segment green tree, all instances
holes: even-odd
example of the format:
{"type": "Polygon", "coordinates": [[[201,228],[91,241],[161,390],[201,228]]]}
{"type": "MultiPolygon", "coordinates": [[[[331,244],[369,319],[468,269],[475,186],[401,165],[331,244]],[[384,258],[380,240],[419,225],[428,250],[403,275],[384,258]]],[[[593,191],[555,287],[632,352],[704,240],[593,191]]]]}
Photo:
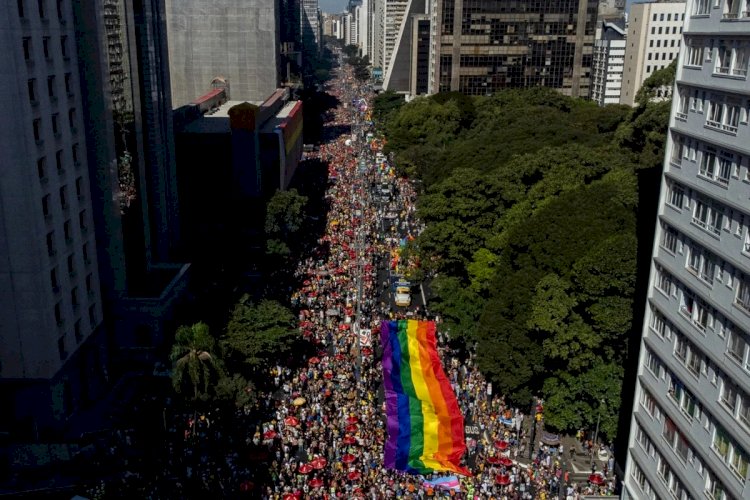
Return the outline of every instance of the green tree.
{"type": "Polygon", "coordinates": [[[244,295],[239,301],[233,310],[221,343],[228,360],[241,370],[251,372],[272,360],[289,353],[297,342],[298,336],[295,317],[292,311],[277,302],[269,300],[263,300],[256,304],[251,301],[248,295],[244,295]]]}
{"type": "Polygon", "coordinates": [[[399,94],[392,90],[389,90],[376,95],[373,101],[373,117],[381,129],[385,127],[389,116],[390,116],[396,112],[405,104],[404,95],[399,94]]]}
{"type": "Polygon", "coordinates": [[[266,235],[266,252],[271,255],[287,257],[291,254],[294,237],[303,227],[306,216],[307,197],[299,194],[295,188],[286,191],[278,190],[271,198],[266,207],[265,229],[266,235]]]}
{"type": "Polygon", "coordinates": [[[279,234],[285,237],[295,233],[301,229],[305,219],[305,207],[308,201],[307,197],[299,194],[296,189],[284,190],[277,190],[268,203],[266,208],[265,231],[269,234],[279,234]]]}
{"type": "Polygon", "coordinates": [[[199,322],[190,326],[180,326],[176,333],[175,342],[172,348],[170,359],[173,363],[173,369],[172,380],[175,391],[193,401],[206,400],[214,394],[214,384],[224,373],[221,363],[215,355],[215,340],[209,333],[208,325],[199,322]]]}
{"type": "Polygon", "coordinates": [[[245,379],[242,375],[236,373],[231,375],[226,375],[219,379],[216,384],[216,398],[238,408],[242,408],[254,404],[257,400],[257,396],[254,384],[245,379]]]}

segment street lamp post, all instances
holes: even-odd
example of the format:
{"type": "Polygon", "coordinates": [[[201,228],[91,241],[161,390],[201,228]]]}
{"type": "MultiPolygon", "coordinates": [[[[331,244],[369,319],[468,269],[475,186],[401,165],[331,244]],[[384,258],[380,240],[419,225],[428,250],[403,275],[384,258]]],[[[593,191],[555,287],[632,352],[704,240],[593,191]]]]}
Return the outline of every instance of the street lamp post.
{"type": "Polygon", "coordinates": [[[598,440],[598,434],[600,425],[601,415],[601,409],[605,402],[603,398],[600,401],[600,405],[598,411],[598,415],[596,427],[594,437],[593,443],[593,447],[591,451],[591,459],[590,464],[593,463],[594,449],[597,448],[598,440]]]}

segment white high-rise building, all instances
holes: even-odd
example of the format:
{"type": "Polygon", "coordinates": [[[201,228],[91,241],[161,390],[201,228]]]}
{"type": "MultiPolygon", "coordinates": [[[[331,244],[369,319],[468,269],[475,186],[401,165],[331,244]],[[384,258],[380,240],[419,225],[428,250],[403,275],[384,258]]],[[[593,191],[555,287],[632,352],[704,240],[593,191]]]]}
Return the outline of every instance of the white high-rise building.
{"type": "Polygon", "coordinates": [[[373,3],[373,20],[371,24],[372,30],[372,50],[371,63],[373,68],[380,68],[381,72],[384,65],[384,39],[385,7],[385,0],[371,0],[373,3]]]}
{"type": "Polygon", "coordinates": [[[603,22],[594,44],[593,62],[592,67],[591,99],[601,106],[609,104],[616,104],[620,103],[623,70],[626,46],[624,19],[619,22],[603,22]]]}
{"type": "Polygon", "coordinates": [[[750,54],[750,8],[745,0],[687,0],[682,48],[678,61],[657,218],[628,446],[623,499],[750,499],[750,174],[750,85],[747,77],[750,54]]]}
{"type": "Polygon", "coordinates": [[[685,2],[661,0],[657,2],[632,4],[628,20],[627,39],[621,98],[620,103],[634,106],[635,98],[644,80],[654,72],[667,66],[676,58],[679,52],[682,36],[683,23],[685,16],[685,2]]]}
{"type": "Polygon", "coordinates": [[[360,50],[360,55],[363,57],[367,55],[371,57],[372,45],[372,31],[371,26],[373,21],[372,8],[372,0],[362,0],[362,2],[357,8],[357,44],[360,50]]]}
{"type": "Polygon", "coordinates": [[[405,17],[408,4],[408,0],[384,0],[384,18],[382,38],[383,40],[383,74],[386,75],[390,67],[396,46],[397,40],[405,17]]]}

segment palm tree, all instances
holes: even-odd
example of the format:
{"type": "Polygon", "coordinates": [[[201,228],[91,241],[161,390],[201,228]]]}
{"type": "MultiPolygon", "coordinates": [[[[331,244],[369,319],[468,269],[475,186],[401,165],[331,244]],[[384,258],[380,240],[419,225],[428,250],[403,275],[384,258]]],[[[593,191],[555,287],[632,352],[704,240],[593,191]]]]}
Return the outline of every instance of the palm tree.
{"type": "Polygon", "coordinates": [[[193,402],[206,398],[209,394],[209,390],[213,382],[219,378],[223,371],[220,361],[212,352],[215,346],[215,340],[209,333],[208,326],[204,323],[200,322],[190,326],[184,325],[178,328],[170,357],[173,364],[172,380],[175,391],[180,394],[191,393],[193,402]]]}

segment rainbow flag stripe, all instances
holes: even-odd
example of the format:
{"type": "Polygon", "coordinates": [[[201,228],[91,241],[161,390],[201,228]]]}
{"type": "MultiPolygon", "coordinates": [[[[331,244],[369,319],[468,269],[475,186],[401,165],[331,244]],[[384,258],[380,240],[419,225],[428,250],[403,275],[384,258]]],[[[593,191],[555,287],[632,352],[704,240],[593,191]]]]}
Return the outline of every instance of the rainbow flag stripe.
{"type": "Polygon", "coordinates": [[[401,320],[396,321],[383,321],[381,325],[381,340],[383,347],[382,363],[384,380],[388,436],[384,451],[384,467],[416,474],[426,474],[436,471],[448,471],[465,475],[471,474],[458,464],[466,448],[464,437],[464,423],[455,395],[442,367],[438,354],[435,324],[430,321],[401,320]]]}

